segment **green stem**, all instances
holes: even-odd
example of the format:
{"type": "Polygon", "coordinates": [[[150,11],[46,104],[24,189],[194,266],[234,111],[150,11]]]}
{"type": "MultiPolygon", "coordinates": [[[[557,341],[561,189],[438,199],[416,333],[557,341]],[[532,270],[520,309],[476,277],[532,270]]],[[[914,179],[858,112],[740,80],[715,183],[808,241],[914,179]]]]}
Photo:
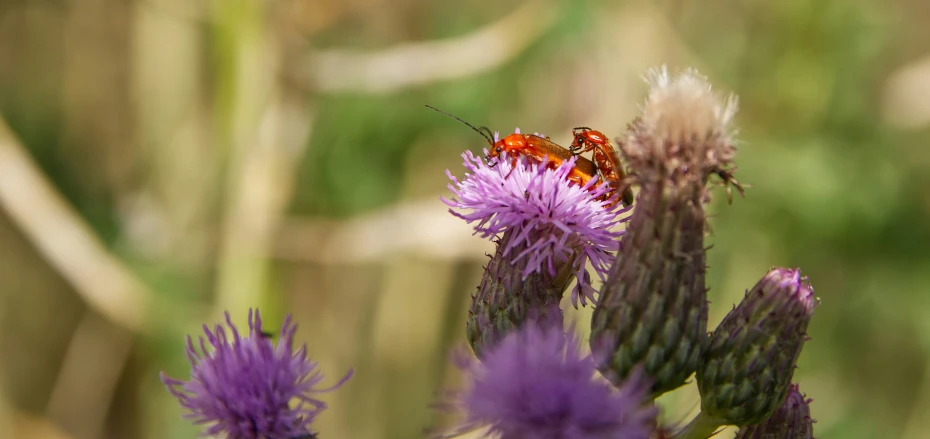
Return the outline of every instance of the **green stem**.
{"type": "Polygon", "coordinates": [[[674,435],[671,439],[706,439],[712,436],[720,427],[724,425],[724,421],[708,416],[701,412],[683,429],[674,435]]]}

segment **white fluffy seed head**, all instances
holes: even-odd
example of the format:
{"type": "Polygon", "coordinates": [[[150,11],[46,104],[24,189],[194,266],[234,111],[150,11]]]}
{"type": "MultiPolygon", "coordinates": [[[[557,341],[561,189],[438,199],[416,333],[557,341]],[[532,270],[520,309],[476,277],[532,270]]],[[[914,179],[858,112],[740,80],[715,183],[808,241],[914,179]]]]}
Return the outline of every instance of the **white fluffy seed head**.
{"type": "Polygon", "coordinates": [[[737,110],[737,99],[734,95],[724,98],[712,91],[710,83],[694,69],[688,69],[678,75],[670,76],[666,66],[647,71],[646,80],[650,85],[650,90],[643,109],[642,121],[649,132],[659,140],[679,141],[700,140],[712,137],[725,137],[729,135],[731,121],[737,110]]]}
{"type": "Polygon", "coordinates": [[[713,91],[706,78],[691,68],[672,76],[664,66],[647,72],[646,79],[651,86],[641,114],[631,125],[625,137],[620,140],[619,147],[631,166],[631,179],[638,181],[644,192],[649,184],[661,181],[668,181],[661,188],[677,187],[681,189],[700,188],[698,192],[685,190],[681,194],[697,194],[704,200],[710,199],[705,190],[710,176],[717,175],[728,185],[732,184],[741,190],[731,172],[735,152],[734,139],[735,131],[731,125],[737,108],[735,96],[723,97],[713,91]]]}

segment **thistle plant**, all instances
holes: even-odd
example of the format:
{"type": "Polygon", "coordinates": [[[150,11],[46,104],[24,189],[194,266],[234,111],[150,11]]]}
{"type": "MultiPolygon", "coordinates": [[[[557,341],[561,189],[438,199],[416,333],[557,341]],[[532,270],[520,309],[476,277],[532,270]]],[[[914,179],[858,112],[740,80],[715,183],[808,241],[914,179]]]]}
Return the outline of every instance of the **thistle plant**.
{"type": "Polygon", "coordinates": [[[813,431],[805,402],[790,385],[816,301],[809,283],[796,269],[773,268],[709,336],[707,325],[706,245],[704,239],[709,227],[705,206],[711,201],[712,185],[724,184],[729,202],[732,188],[744,193],[734,176],[736,98],[715,94],[706,79],[691,69],[673,76],[663,67],[648,73],[650,88],[643,110],[616,143],[631,168],[623,184],[639,188],[631,214],[602,201],[606,188],[591,180],[582,188],[566,179],[572,160],[555,167],[519,156],[511,168],[508,157],[488,165],[470,153],[465,153],[467,176],[461,181],[452,177],[452,213],[475,225],[476,233],[495,242],[497,249],[486,267],[466,321],[466,335],[478,357],[466,362],[467,388],[453,395],[451,406],[464,414],[464,421],[446,437],[484,426],[488,436],[503,439],[545,438],[560,439],[641,438],[707,439],[725,425],[739,425],[742,439],[809,439],[813,431]],[[695,373],[702,399],[702,412],[681,430],[655,423],[655,397],[684,385],[695,373]],[[577,281],[572,293],[572,304],[595,303],[591,324],[590,357],[580,354],[575,338],[558,330],[562,315],[559,303],[570,279],[577,281]],[[598,292],[591,286],[588,263],[603,284],[598,292]],[[596,368],[605,380],[591,380],[587,368],[596,368]],[[612,229],[625,222],[625,232],[612,229]]]}
{"type": "MultiPolygon", "coordinates": [[[[737,101],[714,93],[706,79],[692,69],[673,76],[664,68],[649,73],[650,90],[642,111],[617,142],[630,168],[627,179],[614,187],[636,186],[639,192],[631,208],[612,203],[610,184],[594,177],[595,170],[574,169],[578,159],[547,143],[547,151],[563,155],[554,163],[547,156],[509,155],[502,148],[490,163],[467,151],[464,155],[465,176],[460,180],[447,171],[453,198],[443,200],[454,215],[474,225],[475,233],[496,243],[473,297],[465,325],[466,337],[473,351],[457,363],[467,379],[464,387],[444,395],[438,408],[461,414],[462,421],[434,437],[446,438],[483,428],[487,438],[510,439],[708,439],[724,425],[739,425],[738,439],[811,439],[813,433],[808,401],[791,382],[817,300],[807,279],[796,269],[772,268],[708,336],[706,268],[708,218],[705,210],[714,180],[743,192],[735,178],[733,122],[737,101]],[[693,374],[701,394],[701,413],[681,429],[658,424],[655,398],[686,383],[693,374]],[[575,335],[564,332],[561,300],[573,281],[570,298],[575,307],[594,303],[589,354],[575,335]]],[[[327,405],[315,396],[342,386],[349,374],[327,390],[316,387],[323,378],[304,347],[293,350],[295,327],[286,317],[277,346],[263,331],[258,311],[249,314],[249,334],[241,337],[227,314],[227,326],[205,327],[198,349],[189,336],[187,349],[192,369],[189,381],[161,377],[192,421],[207,425],[206,433],[233,439],[316,439],[310,424],[327,405]]],[[[472,127],[494,145],[500,136],[472,127]]]]}
{"type": "Polygon", "coordinates": [[[479,356],[486,345],[491,345],[528,320],[561,321],[560,301],[570,280],[574,279],[576,284],[571,293],[573,303],[584,305],[595,297],[588,268],[589,262],[598,277],[603,279],[614,260],[617,238],[623,233],[615,228],[625,220],[623,209],[609,208],[607,202],[597,199],[608,191],[608,185],[594,186],[595,179],[584,186],[569,183],[566,177],[574,165],[574,160],[570,160],[552,170],[546,160],[534,162],[522,156],[517,157],[516,167],[506,153],[490,165],[467,151],[463,156],[467,174],[461,182],[449,173],[452,182],[449,186],[456,198],[445,201],[453,214],[471,223],[476,223],[475,231],[483,237],[496,240],[496,250],[486,266],[480,283],[470,306],[466,332],[469,343],[479,356]]]}

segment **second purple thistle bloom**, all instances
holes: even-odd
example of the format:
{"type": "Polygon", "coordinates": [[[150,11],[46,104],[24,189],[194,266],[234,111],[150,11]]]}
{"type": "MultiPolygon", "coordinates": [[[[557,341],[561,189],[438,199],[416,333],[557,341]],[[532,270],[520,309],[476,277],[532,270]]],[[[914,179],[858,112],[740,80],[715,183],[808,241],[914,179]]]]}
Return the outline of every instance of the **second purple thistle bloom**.
{"type": "Polygon", "coordinates": [[[315,395],[336,389],[351,377],[351,371],[333,386],[324,389],[317,386],[324,379],[317,363],[308,358],[306,345],[294,350],[294,339],[297,327],[287,315],[281,329],[277,345],[264,333],[259,312],[249,310],[249,333],[241,334],[233,324],[230,315],[226,312],[226,326],[203,327],[204,337],[196,344],[190,336],[187,341],[187,355],[192,367],[189,380],[171,378],[162,373],[161,378],[170,393],[177,398],[182,408],[188,413],[183,416],[197,424],[206,424],[205,435],[221,435],[228,439],[281,439],[314,438],[310,428],[314,418],[328,406],[315,395]]]}
{"type": "Polygon", "coordinates": [[[632,378],[617,388],[598,376],[592,358],[582,353],[579,341],[574,335],[565,333],[560,326],[528,324],[511,333],[490,349],[482,360],[462,361],[460,365],[469,380],[466,388],[450,393],[440,408],[464,413],[464,419],[457,429],[438,438],[450,438],[484,427],[486,436],[502,439],[648,439],[651,435],[657,412],[654,407],[644,403],[649,386],[642,376],[632,378]]]}
{"type": "Polygon", "coordinates": [[[486,238],[495,238],[509,231],[515,238],[504,243],[503,254],[522,268],[524,278],[533,273],[546,273],[553,277],[565,264],[571,264],[571,270],[578,283],[572,291],[572,302],[577,306],[579,300],[583,307],[589,300],[594,301],[594,292],[586,266],[590,262],[597,276],[603,280],[615,257],[613,252],[622,233],[616,226],[628,220],[624,215],[630,208],[607,207],[609,203],[597,199],[608,191],[610,187],[593,180],[583,187],[570,183],[566,178],[576,162],[572,159],[551,170],[547,162],[535,162],[519,156],[515,167],[510,166],[513,159],[504,154],[489,165],[469,151],[463,154],[467,174],[461,181],[446,171],[452,182],[449,186],[456,198],[443,201],[452,208],[449,212],[471,223],[476,221],[475,232],[486,238]],[[511,251],[518,247],[524,248],[519,253],[511,251]]]}

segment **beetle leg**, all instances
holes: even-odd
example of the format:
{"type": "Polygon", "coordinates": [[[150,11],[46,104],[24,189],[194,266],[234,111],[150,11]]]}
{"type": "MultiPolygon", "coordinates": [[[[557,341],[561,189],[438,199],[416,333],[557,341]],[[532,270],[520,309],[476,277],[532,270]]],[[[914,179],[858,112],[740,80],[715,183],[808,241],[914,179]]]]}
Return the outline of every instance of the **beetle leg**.
{"type": "Polygon", "coordinates": [[[583,143],[575,145],[574,143],[568,147],[575,155],[579,155],[591,151],[595,149],[595,145],[589,142],[585,141],[583,143]]]}
{"type": "Polygon", "coordinates": [[[510,174],[515,170],[518,162],[518,157],[515,155],[512,159],[511,164],[511,168],[505,176],[504,179],[509,178],[510,174]]]}

